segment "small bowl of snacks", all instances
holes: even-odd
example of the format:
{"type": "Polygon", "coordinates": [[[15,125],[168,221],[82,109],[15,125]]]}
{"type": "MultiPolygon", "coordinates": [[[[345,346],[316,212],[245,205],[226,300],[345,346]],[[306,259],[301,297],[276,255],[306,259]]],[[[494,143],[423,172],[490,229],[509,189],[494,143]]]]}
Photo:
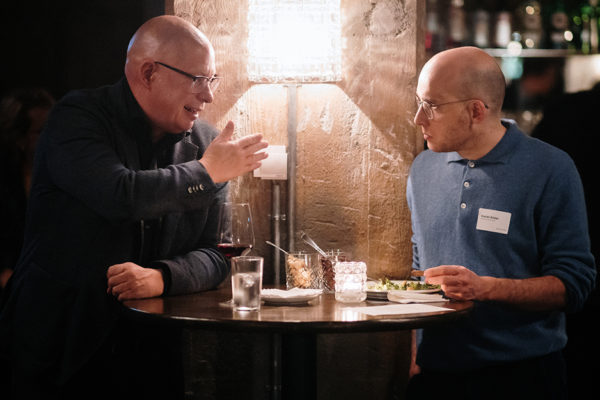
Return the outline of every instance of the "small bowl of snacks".
{"type": "Polygon", "coordinates": [[[285,265],[286,269],[286,285],[287,289],[297,288],[310,289],[323,289],[323,273],[316,253],[296,252],[291,252],[286,255],[286,261],[285,265]]]}

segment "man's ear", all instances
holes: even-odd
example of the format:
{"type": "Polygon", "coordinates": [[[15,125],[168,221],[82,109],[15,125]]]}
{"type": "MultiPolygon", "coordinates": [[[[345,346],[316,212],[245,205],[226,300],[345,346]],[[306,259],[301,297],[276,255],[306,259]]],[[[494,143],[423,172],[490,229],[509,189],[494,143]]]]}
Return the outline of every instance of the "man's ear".
{"type": "Polygon", "coordinates": [[[471,104],[470,105],[470,110],[472,119],[477,122],[481,122],[485,119],[485,115],[488,110],[485,104],[480,100],[473,100],[471,104]]]}
{"type": "Polygon", "coordinates": [[[149,88],[151,84],[155,77],[155,73],[157,68],[155,63],[150,61],[146,61],[141,64],[140,69],[140,74],[143,86],[149,88]]]}

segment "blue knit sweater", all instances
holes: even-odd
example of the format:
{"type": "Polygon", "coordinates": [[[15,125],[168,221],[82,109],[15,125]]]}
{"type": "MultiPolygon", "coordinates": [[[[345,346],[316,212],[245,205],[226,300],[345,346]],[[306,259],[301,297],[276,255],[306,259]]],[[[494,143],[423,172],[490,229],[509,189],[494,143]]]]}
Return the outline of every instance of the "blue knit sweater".
{"type": "MultiPolygon", "coordinates": [[[[437,153],[427,150],[418,155],[412,166],[407,186],[407,197],[412,217],[413,239],[413,268],[424,269],[440,265],[463,265],[480,275],[518,279],[552,275],[558,277],[566,286],[568,312],[581,307],[593,287],[596,271],[590,247],[582,185],[575,165],[566,153],[543,142],[524,135],[513,121],[502,120],[507,131],[499,143],[486,155],[478,160],[465,160],[457,152],[437,153]],[[478,229],[482,212],[510,218],[508,225],[499,231],[478,229]]],[[[563,348],[567,342],[564,312],[526,312],[504,304],[478,301],[470,317],[455,324],[423,330],[416,363],[425,368],[448,371],[467,370],[493,364],[544,355],[563,348]]]]}

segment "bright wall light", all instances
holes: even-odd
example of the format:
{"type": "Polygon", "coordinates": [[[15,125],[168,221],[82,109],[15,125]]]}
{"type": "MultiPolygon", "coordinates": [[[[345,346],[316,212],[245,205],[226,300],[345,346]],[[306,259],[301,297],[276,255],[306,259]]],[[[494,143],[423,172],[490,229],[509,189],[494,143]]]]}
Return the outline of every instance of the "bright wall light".
{"type": "Polygon", "coordinates": [[[332,82],[341,80],[341,45],[340,0],[250,0],[248,16],[249,27],[248,44],[249,55],[248,72],[250,81],[267,83],[288,82],[332,82]]]}

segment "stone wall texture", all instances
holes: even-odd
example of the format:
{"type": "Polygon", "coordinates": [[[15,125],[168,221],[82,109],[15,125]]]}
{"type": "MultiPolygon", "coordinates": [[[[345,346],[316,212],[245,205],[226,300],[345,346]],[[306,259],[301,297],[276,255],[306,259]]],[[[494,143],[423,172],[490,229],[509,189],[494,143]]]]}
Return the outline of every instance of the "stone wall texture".
{"type": "MultiPolygon", "coordinates": [[[[296,231],[304,230],[324,249],[342,249],[351,253],[353,258],[367,262],[369,276],[407,277],[411,262],[410,218],[405,199],[405,185],[409,168],[415,156],[422,148],[422,138],[412,121],[415,110],[414,95],[418,71],[425,55],[419,45],[420,25],[424,20],[424,5],[415,0],[341,0],[343,57],[343,80],[335,84],[305,84],[297,88],[297,136],[296,203],[294,218],[296,231]]],[[[230,120],[235,122],[237,136],[261,132],[271,144],[287,145],[287,89],[281,85],[254,84],[248,80],[247,66],[248,52],[246,46],[248,29],[246,0],[174,0],[174,13],[194,23],[208,36],[215,48],[218,74],[225,76],[213,104],[206,108],[204,118],[221,128],[230,120]]],[[[272,282],[273,270],[272,259],[273,249],[263,242],[272,239],[271,198],[272,182],[259,180],[249,174],[232,182],[233,199],[251,203],[255,223],[256,253],[266,257],[265,282],[272,282]]],[[[282,183],[282,212],[287,213],[287,181],[282,183]]],[[[286,221],[281,226],[283,248],[288,243],[286,221]]],[[[295,249],[304,250],[305,244],[295,237],[295,249]]]]}

